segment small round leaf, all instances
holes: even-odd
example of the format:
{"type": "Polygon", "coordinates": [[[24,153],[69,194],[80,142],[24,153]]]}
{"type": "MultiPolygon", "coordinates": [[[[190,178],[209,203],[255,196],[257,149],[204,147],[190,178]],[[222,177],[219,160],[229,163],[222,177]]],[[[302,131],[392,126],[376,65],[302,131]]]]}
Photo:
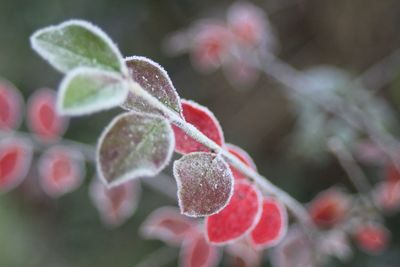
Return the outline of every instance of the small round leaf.
{"type": "Polygon", "coordinates": [[[174,176],[177,182],[178,188],[178,193],[179,205],[182,213],[188,216],[194,217],[207,216],[217,213],[226,206],[229,201],[233,191],[233,177],[228,165],[222,157],[213,153],[201,152],[196,152],[184,156],[180,159],[174,162],[174,176]]]}
{"type": "Polygon", "coordinates": [[[153,115],[134,112],[122,114],[116,117],[103,132],[99,140],[97,151],[98,173],[100,178],[107,184],[111,186],[119,184],[125,181],[137,178],[143,176],[153,176],[160,172],[168,163],[173,152],[174,142],[172,130],[170,124],[164,118],[153,115]]]}

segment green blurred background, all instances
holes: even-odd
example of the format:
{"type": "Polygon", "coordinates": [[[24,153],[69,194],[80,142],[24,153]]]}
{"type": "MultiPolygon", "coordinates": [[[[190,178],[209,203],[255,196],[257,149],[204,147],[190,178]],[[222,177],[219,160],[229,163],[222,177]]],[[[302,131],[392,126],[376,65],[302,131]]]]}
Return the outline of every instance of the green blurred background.
{"type": "MultiPolygon", "coordinates": [[[[179,93],[183,98],[192,99],[210,108],[221,122],[227,140],[244,148],[254,157],[260,172],[301,201],[308,202],[320,191],[337,183],[352,188],[336,161],[329,156],[317,162],[289,155],[290,136],[295,124],[295,115],[290,102],[279,88],[279,83],[262,76],[254,87],[247,90],[235,90],[225,79],[221,71],[204,76],[193,69],[187,56],[168,58],[161,49],[164,38],[170,33],[188,26],[197,19],[210,16],[223,18],[232,1],[160,0],[156,1],[124,0],[62,0],[34,1],[0,0],[0,76],[13,82],[27,98],[34,90],[43,87],[56,88],[62,76],[34,53],[29,46],[29,36],[36,29],[72,18],[78,18],[91,21],[106,31],[118,45],[124,56],[139,55],[146,56],[160,63],[169,73],[179,93]]],[[[173,201],[145,186],[137,212],[126,224],[114,230],[107,229],[101,224],[97,212],[89,200],[87,186],[94,172],[93,167],[89,166],[86,183],[79,190],[57,200],[50,200],[25,184],[13,192],[0,197],[0,266],[9,267],[109,266],[128,267],[134,266],[156,249],[164,245],[160,242],[142,240],[137,233],[139,225],[154,208],[165,205],[176,205],[173,201]]],[[[300,69],[322,64],[335,65],[356,75],[380,60],[400,46],[400,0],[261,0],[252,2],[265,10],[269,15],[278,37],[280,45],[279,56],[300,69]]],[[[329,266],[383,266],[392,267],[400,266],[400,216],[387,217],[388,228],[393,232],[392,246],[381,256],[368,256],[355,249],[355,258],[346,263],[332,260],[329,266]]],[[[72,119],[66,137],[89,144],[94,144],[102,129],[119,110],[114,110],[88,117],[72,119]]],[[[384,88],[380,88],[379,96],[386,98],[396,111],[400,103],[400,88],[395,79],[384,88]]],[[[381,174],[378,169],[371,168],[368,173],[372,180],[379,181],[381,174]]],[[[159,266],[176,266],[176,262],[172,261],[159,266]]]]}

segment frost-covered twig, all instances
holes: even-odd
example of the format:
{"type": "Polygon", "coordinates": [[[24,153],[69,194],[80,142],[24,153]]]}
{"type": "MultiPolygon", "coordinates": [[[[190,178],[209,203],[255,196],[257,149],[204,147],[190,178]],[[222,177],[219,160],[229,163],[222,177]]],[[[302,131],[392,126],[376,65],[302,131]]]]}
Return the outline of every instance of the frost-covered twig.
{"type": "Polygon", "coordinates": [[[333,137],[328,140],[327,145],[329,149],[337,158],[340,164],[348,175],[349,178],[356,188],[361,194],[370,194],[372,187],[369,183],[367,178],[362,170],[356,162],[350,152],[346,148],[342,141],[337,138],[333,137]]]}
{"type": "Polygon", "coordinates": [[[258,185],[259,185],[264,192],[274,195],[288,207],[296,218],[302,223],[304,227],[314,233],[315,229],[307,211],[303,206],[303,205],[293,198],[287,193],[270,182],[269,180],[247,166],[227,151],[206,136],[195,127],[184,120],[174,112],[173,112],[158,101],[151,95],[131,79],[129,90],[134,94],[142,97],[147,100],[147,102],[163,112],[168,117],[171,122],[183,130],[186,134],[216,153],[224,156],[231,164],[235,168],[251,179],[258,185]]]}

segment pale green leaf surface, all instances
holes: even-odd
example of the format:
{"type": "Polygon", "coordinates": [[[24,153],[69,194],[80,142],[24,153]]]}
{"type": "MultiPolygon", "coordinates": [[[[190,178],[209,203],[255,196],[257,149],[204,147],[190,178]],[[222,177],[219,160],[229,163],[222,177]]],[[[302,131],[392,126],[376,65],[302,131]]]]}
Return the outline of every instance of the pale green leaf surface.
{"type": "Polygon", "coordinates": [[[77,20],[71,20],[55,26],[46,27],[34,33],[31,37],[31,42],[33,49],[37,52],[55,68],[62,72],[67,72],[77,67],[89,67],[118,72],[122,73],[126,73],[126,68],[122,57],[117,47],[111,40],[102,30],[88,22],[77,20]]]}
{"type": "Polygon", "coordinates": [[[87,68],[77,68],[65,77],[60,86],[57,102],[57,108],[60,113],[66,115],[79,115],[92,113],[118,106],[126,99],[128,91],[127,85],[120,75],[116,74],[115,72],[111,72],[87,68]]]}

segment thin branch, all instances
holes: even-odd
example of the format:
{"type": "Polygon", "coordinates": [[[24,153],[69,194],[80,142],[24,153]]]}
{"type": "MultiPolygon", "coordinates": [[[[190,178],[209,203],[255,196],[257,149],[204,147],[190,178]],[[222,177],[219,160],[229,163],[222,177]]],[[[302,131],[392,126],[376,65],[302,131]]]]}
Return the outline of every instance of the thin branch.
{"type": "Polygon", "coordinates": [[[380,88],[384,87],[394,76],[397,73],[400,66],[400,49],[396,49],[387,56],[367,69],[360,75],[355,79],[355,82],[360,82],[367,85],[372,90],[376,91],[380,88]]]}
{"type": "Polygon", "coordinates": [[[378,128],[362,111],[346,102],[338,96],[332,95],[327,99],[322,98],[321,94],[316,94],[310,90],[312,87],[311,81],[306,77],[302,76],[300,72],[284,62],[272,55],[269,54],[264,56],[264,60],[262,60],[262,65],[257,68],[267,75],[272,77],[284,85],[284,88],[288,94],[294,94],[297,96],[307,99],[313,103],[323,111],[341,118],[356,130],[367,134],[374,143],[384,150],[394,163],[397,164],[398,155],[398,151],[400,151],[400,144],[394,137],[378,128]]]}
{"type": "Polygon", "coordinates": [[[360,166],[357,163],[350,152],[346,148],[342,141],[338,138],[333,137],[328,140],[327,144],[330,151],[335,155],[338,160],[340,164],[347,174],[349,178],[356,188],[361,194],[370,194],[372,187],[360,166]]]}
{"type": "Polygon", "coordinates": [[[255,182],[264,192],[271,194],[277,197],[281,202],[285,204],[292,213],[310,234],[315,234],[317,231],[307,211],[303,206],[303,205],[293,198],[287,193],[272,183],[264,177],[247,166],[234,156],[210,139],[206,136],[190,123],[188,123],[175,112],[171,110],[160,102],[130,78],[129,80],[130,84],[129,88],[132,93],[143,98],[151,105],[162,111],[165,116],[174,124],[183,130],[186,134],[216,153],[225,157],[233,167],[255,182]]]}

